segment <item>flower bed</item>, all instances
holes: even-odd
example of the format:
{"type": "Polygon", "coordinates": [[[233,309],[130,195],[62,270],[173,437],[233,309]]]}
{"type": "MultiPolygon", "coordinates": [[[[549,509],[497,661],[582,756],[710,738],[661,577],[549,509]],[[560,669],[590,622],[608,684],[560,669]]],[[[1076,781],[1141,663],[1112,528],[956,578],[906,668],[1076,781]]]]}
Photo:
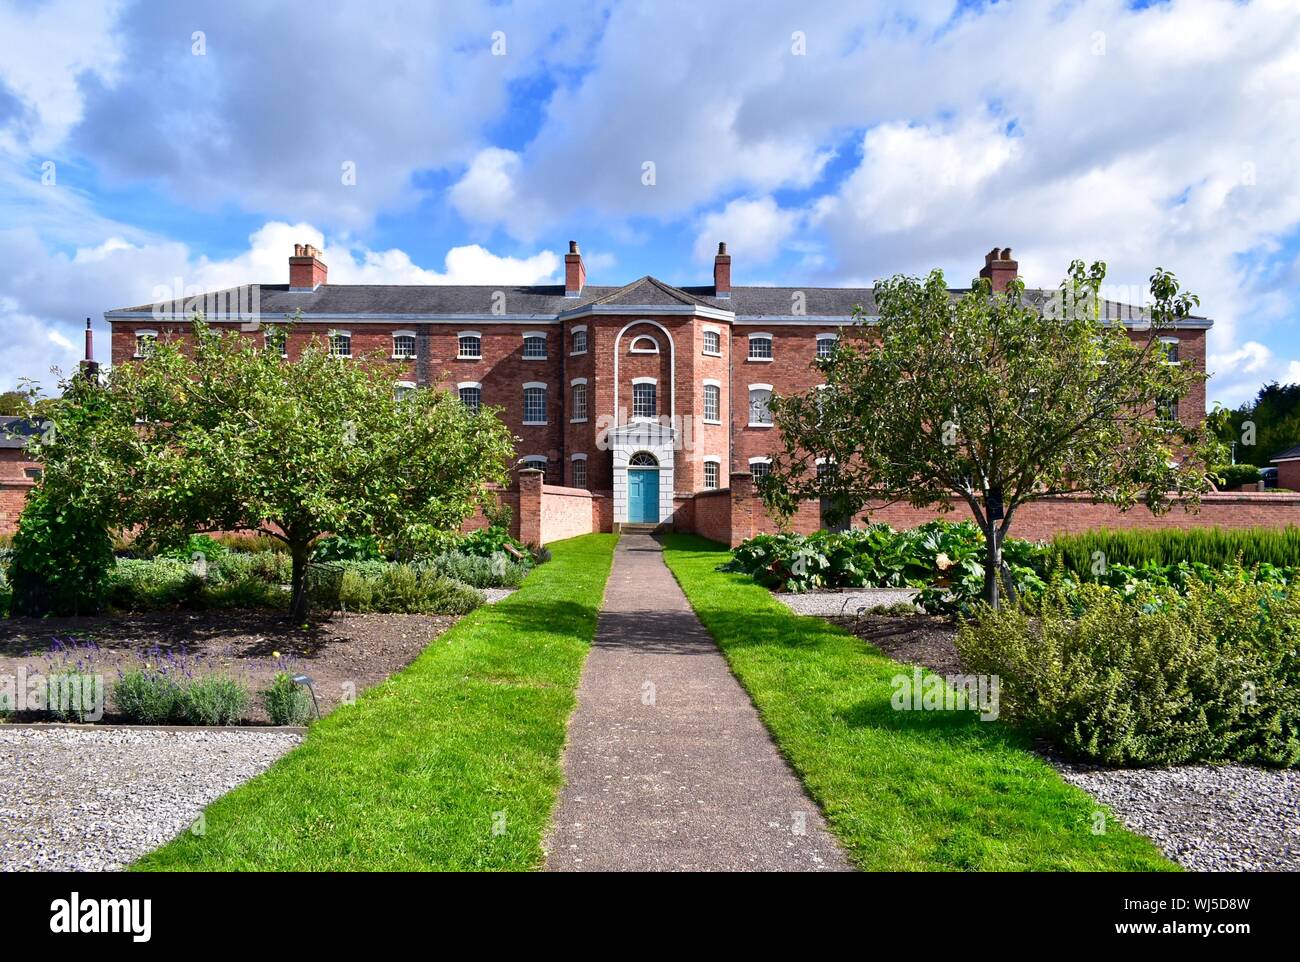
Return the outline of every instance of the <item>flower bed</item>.
{"type": "Polygon", "coordinates": [[[110,617],[79,617],[0,620],[0,702],[7,702],[12,721],[224,725],[300,724],[315,715],[314,693],[322,715],[354,700],[361,691],[385,679],[415,658],[427,644],[456,622],[454,617],[394,614],[342,615],[291,625],[276,611],[187,612],[174,611],[110,617]],[[56,692],[88,692],[85,702],[48,704],[48,679],[59,680],[56,692]],[[302,674],[312,679],[311,691],[291,679],[302,674]],[[34,689],[42,689],[39,701],[31,697],[34,689]]]}

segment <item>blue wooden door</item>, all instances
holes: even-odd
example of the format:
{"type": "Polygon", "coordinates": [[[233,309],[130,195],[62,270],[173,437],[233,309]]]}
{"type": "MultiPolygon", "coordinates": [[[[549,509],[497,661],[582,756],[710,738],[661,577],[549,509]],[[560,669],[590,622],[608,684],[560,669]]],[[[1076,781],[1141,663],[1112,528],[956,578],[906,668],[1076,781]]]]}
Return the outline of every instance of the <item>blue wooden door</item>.
{"type": "Polygon", "coordinates": [[[630,469],[628,473],[628,519],[630,523],[657,523],[659,519],[659,471],[655,469],[630,469]]]}

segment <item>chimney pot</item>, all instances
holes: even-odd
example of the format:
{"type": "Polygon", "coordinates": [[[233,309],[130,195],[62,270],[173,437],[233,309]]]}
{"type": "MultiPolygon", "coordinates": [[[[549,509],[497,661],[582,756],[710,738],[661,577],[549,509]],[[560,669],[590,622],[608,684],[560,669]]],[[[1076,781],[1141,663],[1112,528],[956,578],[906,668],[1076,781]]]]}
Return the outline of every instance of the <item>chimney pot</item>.
{"type": "Polygon", "coordinates": [[[1005,291],[1007,287],[1018,275],[1018,263],[1012,259],[1012,248],[993,248],[986,256],[985,266],[980,270],[980,276],[989,280],[991,289],[995,292],[1005,291]]]}
{"type": "Polygon", "coordinates": [[[319,256],[321,252],[311,244],[294,244],[294,255],[289,259],[290,279],[289,288],[296,290],[314,290],[327,282],[327,267],[319,256]]]}

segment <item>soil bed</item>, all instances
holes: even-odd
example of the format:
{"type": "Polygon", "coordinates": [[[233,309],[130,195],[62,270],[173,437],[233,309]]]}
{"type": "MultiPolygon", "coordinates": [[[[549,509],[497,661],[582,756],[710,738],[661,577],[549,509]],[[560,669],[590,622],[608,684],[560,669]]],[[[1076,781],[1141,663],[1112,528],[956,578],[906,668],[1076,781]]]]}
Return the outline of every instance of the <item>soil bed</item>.
{"type": "MultiPolygon", "coordinates": [[[[278,612],[228,611],[164,612],[120,616],[0,620],[0,676],[49,671],[49,652],[53,643],[94,645],[90,650],[79,650],[74,657],[90,658],[109,691],[120,670],[140,663],[140,659],[177,659],[191,666],[196,674],[224,672],[242,680],[253,695],[246,721],[253,724],[269,724],[257,694],[281,671],[311,676],[322,715],[401,669],[458,620],[452,616],[385,614],[346,614],[294,624],[278,612]]],[[[14,721],[49,721],[45,714],[17,712],[14,721]]],[[[104,722],[121,724],[110,695],[104,722]]]]}
{"type": "Polygon", "coordinates": [[[956,628],[950,620],[942,617],[917,614],[913,616],[864,615],[860,618],[848,617],[831,617],[826,619],[867,642],[894,660],[908,664],[918,664],[944,676],[961,673],[962,669],[955,647],[956,628]]]}

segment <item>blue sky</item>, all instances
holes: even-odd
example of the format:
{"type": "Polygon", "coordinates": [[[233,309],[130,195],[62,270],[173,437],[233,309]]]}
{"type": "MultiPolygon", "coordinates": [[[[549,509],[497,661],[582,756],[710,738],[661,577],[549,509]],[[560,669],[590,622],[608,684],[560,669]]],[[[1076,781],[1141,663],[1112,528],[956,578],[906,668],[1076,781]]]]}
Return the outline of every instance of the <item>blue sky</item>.
{"type": "Polygon", "coordinates": [[[1028,284],[1055,286],[1072,257],[1107,260],[1115,296],[1136,298],[1154,266],[1175,270],[1216,321],[1210,344],[1210,399],[1236,405],[1267,381],[1300,379],[1300,8],[1286,0],[1006,2],[605,3],[343,3],[308,7],[233,0],[218,4],[0,0],[0,388],[76,364],[83,319],[117,306],[156,300],[156,290],[283,282],[293,242],[322,245],[335,283],[539,283],[558,279],[567,240],[580,240],[592,283],[623,283],[647,272],[676,283],[707,283],[716,242],[729,242],[736,284],[865,285],[886,274],[943,268],[954,285],[969,281],[992,246],[1012,246],[1028,284]]]}

